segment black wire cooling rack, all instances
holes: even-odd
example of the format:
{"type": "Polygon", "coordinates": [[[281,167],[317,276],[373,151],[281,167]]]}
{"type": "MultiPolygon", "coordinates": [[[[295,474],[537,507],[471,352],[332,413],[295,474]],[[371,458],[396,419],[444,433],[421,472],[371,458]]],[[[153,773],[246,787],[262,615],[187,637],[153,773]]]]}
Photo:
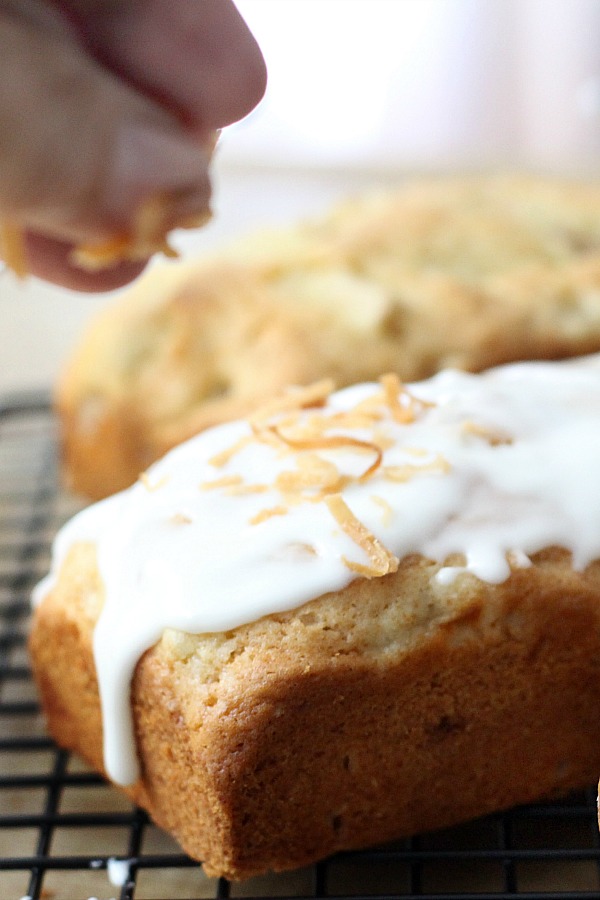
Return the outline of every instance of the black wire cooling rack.
{"type": "Polygon", "coordinates": [[[525,807],[451,829],[363,852],[341,854],[315,866],[292,873],[253,879],[240,885],[210,878],[140,811],[75,758],[56,748],[45,732],[28,663],[27,644],[30,588],[47,572],[50,542],[60,524],[76,510],[76,503],[57,487],[55,425],[45,397],[23,397],[0,402],[0,900],[84,900],[90,898],[123,900],[238,897],[417,898],[424,900],[515,900],[570,900],[600,896],[600,844],[596,819],[596,793],[594,787],[562,801],[525,807]]]}

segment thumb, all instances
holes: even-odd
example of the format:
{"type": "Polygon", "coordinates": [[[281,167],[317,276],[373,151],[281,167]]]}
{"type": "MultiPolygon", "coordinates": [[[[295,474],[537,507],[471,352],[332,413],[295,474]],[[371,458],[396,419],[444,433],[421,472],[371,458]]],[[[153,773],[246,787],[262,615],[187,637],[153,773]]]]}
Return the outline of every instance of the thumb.
{"type": "Polygon", "coordinates": [[[210,195],[208,174],[209,152],[190,137],[176,119],[154,102],[134,90],[86,54],[66,26],[49,29],[6,13],[0,14],[0,216],[14,220],[21,226],[63,242],[102,241],[117,232],[129,228],[142,201],[160,194],[169,197],[167,229],[183,219],[207,214],[210,195]]]}

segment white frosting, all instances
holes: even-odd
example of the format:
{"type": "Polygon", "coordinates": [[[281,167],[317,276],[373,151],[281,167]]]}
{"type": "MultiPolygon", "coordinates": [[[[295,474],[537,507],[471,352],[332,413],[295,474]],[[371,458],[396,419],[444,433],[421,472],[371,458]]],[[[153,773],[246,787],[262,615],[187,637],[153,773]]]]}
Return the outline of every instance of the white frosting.
{"type": "MultiPolygon", "coordinates": [[[[254,439],[218,467],[210,460],[252,432],[243,420],[207,431],[172,451],[149,470],[146,481],[83,511],[66,525],[56,538],[51,575],[34,592],[38,602],[51,587],[69,546],[84,539],[96,542],[99,569],[105,588],[105,600],[93,640],[103,713],[105,765],[112,780],[130,784],[138,775],[130,708],[130,679],[139,657],[160,638],[167,627],[198,634],[228,630],[271,613],[292,609],[326,592],[341,589],[357,576],[343,559],[369,566],[367,553],[343,531],[325,502],[304,502],[290,505],[274,483],[279,473],[296,470],[299,457],[310,451],[286,452],[254,439]],[[245,485],[267,485],[264,492],[238,493],[224,486],[207,489],[204,483],[239,475],[245,485]],[[252,525],[251,520],[263,510],[284,506],[288,510],[252,525]]],[[[437,578],[446,584],[466,571],[487,582],[498,583],[508,578],[511,566],[529,566],[529,554],[555,544],[570,549],[576,569],[600,557],[600,356],[573,363],[528,363],[503,367],[478,376],[448,371],[408,389],[421,402],[414,422],[400,425],[383,400],[379,406],[383,419],[371,427],[343,431],[362,441],[380,441],[384,451],[381,465],[366,481],[353,480],[343,491],[344,500],[356,518],[398,558],[417,551],[442,565],[437,578]],[[393,466],[423,467],[404,481],[391,481],[385,470],[393,466]],[[450,554],[463,554],[464,566],[443,566],[450,554]]],[[[372,461],[372,454],[347,448],[312,451],[350,476],[359,476],[372,461]]],[[[335,393],[319,415],[329,416],[382,393],[380,385],[368,383],[335,393]]]]}
{"type": "Polygon", "coordinates": [[[107,861],[107,872],[110,883],[114,886],[121,887],[125,884],[129,876],[130,866],[129,860],[121,860],[114,858],[109,858],[107,861]]]}

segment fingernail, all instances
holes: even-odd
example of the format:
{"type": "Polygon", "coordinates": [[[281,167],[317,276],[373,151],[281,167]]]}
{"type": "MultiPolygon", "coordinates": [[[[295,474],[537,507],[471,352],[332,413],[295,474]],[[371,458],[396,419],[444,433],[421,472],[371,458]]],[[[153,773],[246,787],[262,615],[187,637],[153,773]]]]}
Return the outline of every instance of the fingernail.
{"type": "Polygon", "coordinates": [[[211,154],[206,147],[183,135],[179,135],[150,125],[124,125],[117,134],[111,169],[105,193],[106,212],[124,225],[128,224],[138,208],[147,200],[158,195],[172,196],[176,208],[180,204],[185,215],[207,211],[211,193],[208,169],[211,154]]]}

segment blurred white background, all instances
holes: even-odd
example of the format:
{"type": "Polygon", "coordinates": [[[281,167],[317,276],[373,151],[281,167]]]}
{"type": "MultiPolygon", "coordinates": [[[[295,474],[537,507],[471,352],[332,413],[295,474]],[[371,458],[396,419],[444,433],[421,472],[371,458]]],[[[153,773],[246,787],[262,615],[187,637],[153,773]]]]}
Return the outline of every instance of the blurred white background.
{"type": "MultiPolygon", "coordinates": [[[[578,176],[598,174],[600,143],[600,0],[238,0],[238,6],[262,48],[270,74],[267,93],[260,107],[244,121],[224,132],[214,164],[214,221],[200,232],[179,235],[175,241],[185,254],[196,253],[252,227],[287,221],[319,212],[340,195],[417,172],[500,169],[542,170],[578,176]]],[[[48,387],[85,323],[111,297],[78,295],[31,280],[21,285],[8,273],[0,274],[0,391],[48,387]]]]}
{"type": "Polygon", "coordinates": [[[253,116],[253,124],[228,143],[226,159],[240,163],[406,167],[419,169],[509,164],[575,168],[594,165],[600,148],[600,3],[595,0],[239,0],[238,6],[259,41],[268,62],[271,83],[264,102],[253,116]]]}

